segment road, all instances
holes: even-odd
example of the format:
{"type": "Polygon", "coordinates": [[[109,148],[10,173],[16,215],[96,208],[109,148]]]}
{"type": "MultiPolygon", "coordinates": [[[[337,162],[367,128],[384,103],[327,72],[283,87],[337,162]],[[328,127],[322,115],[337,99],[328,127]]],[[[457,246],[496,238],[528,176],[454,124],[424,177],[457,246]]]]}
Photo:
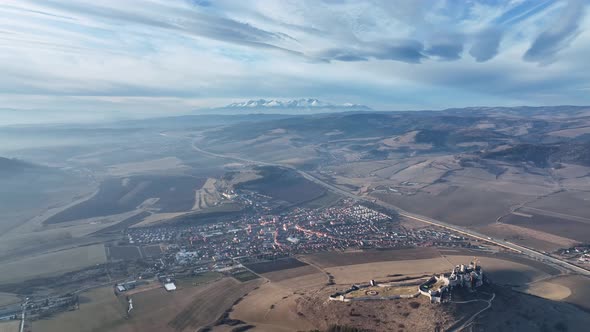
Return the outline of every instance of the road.
{"type": "Polygon", "coordinates": [[[493,238],[475,231],[414,213],[411,213],[391,204],[375,199],[370,199],[342,189],[324,181],[309,173],[298,169],[290,165],[281,164],[258,161],[240,157],[209,152],[198,147],[194,140],[192,146],[195,151],[210,156],[221,158],[252,164],[281,167],[291,169],[299,174],[306,179],[319,185],[333,192],[352,199],[359,201],[371,202],[387,209],[395,211],[400,216],[447,229],[451,231],[494,244],[501,247],[524,255],[537,260],[556,265],[572,272],[578,273],[583,275],[590,276],[590,270],[585,269],[555,257],[551,256],[539,251],[532,249],[501,239],[493,238]]]}
{"type": "Polygon", "coordinates": [[[22,305],[21,321],[20,324],[19,328],[19,332],[24,332],[25,325],[26,319],[26,311],[29,300],[29,298],[26,298],[25,302],[22,305]]]}

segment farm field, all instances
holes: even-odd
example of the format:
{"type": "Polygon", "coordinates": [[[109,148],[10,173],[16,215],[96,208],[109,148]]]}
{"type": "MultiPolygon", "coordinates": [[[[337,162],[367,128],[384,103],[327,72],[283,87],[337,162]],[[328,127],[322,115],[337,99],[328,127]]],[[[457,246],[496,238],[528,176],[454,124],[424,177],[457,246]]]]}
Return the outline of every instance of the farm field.
{"type": "Polygon", "coordinates": [[[161,212],[181,212],[191,210],[194,204],[194,191],[202,187],[205,179],[187,176],[154,176],[138,176],[108,179],[101,183],[98,193],[89,199],[65,210],[47,219],[45,223],[50,224],[94,217],[111,215],[134,210],[148,199],[154,199],[150,204],[151,208],[157,209],[161,212]]]}
{"type": "Polygon", "coordinates": [[[108,260],[134,260],[142,258],[142,254],[139,247],[135,246],[108,246],[106,248],[108,255],[108,260]]]}
{"type": "Polygon", "coordinates": [[[85,246],[23,258],[16,261],[7,262],[2,264],[2,274],[0,274],[0,283],[5,283],[16,282],[41,277],[53,276],[83,268],[89,266],[106,262],[106,257],[104,245],[100,244],[85,246]]]}
{"type": "Polygon", "coordinates": [[[162,250],[160,246],[161,245],[151,245],[147,246],[144,246],[140,248],[141,252],[144,257],[160,257],[162,254],[162,250]]]}
{"type": "Polygon", "coordinates": [[[20,325],[20,321],[7,321],[5,322],[0,322],[0,332],[18,332],[19,330],[20,325]]]}
{"type": "Polygon", "coordinates": [[[425,259],[439,257],[441,256],[436,249],[430,248],[414,248],[410,249],[382,250],[351,251],[349,252],[324,252],[312,254],[304,256],[306,260],[308,260],[322,267],[329,267],[351,265],[374,262],[425,259]]]}
{"type": "Polygon", "coordinates": [[[178,287],[185,288],[193,286],[197,286],[205,284],[222,278],[224,276],[217,272],[208,271],[194,276],[183,278],[176,279],[176,283],[178,287]]]}
{"type": "Polygon", "coordinates": [[[287,269],[291,269],[307,265],[307,264],[298,260],[294,258],[288,257],[290,258],[284,258],[271,261],[264,262],[250,263],[245,263],[244,265],[251,270],[256,273],[260,274],[283,270],[287,269]]]}
{"type": "Polygon", "coordinates": [[[238,184],[237,187],[243,189],[255,191],[274,198],[274,199],[284,201],[294,205],[312,201],[320,197],[325,194],[326,190],[322,187],[312,182],[307,180],[290,170],[274,167],[263,167],[258,171],[262,176],[262,178],[238,184]]]}
{"type": "Polygon", "coordinates": [[[245,282],[259,278],[259,276],[253,273],[248,270],[241,270],[243,271],[233,272],[231,275],[232,277],[241,282],[245,282]]]}
{"type": "Polygon", "coordinates": [[[33,330],[37,332],[49,332],[78,331],[82,332],[89,331],[109,331],[116,327],[126,322],[125,316],[126,306],[124,301],[114,295],[112,286],[107,286],[100,288],[94,289],[80,295],[80,305],[79,310],[67,312],[58,315],[49,319],[39,320],[33,322],[33,330]]]}
{"type": "Polygon", "coordinates": [[[570,292],[569,296],[568,296],[561,300],[566,302],[571,303],[582,308],[587,311],[590,310],[590,278],[582,276],[576,275],[564,275],[566,276],[561,276],[547,280],[547,284],[548,283],[562,287],[566,287],[570,292]]]}
{"type": "Polygon", "coordinates": [[[478,226],[490,224],[496,221],[497,218],[507,213],[512,206],[523,201],[530,200],[533,196],[522,195],[503,192],[497,192],[459,187],[451,191],[440,191],[444,194],[438,195],[433,195],[423,192],[419,192],[410,196],[385,193],[374,193],[373,196],[385,202],[398,206],[406,211],[418,213],[435,219],[462,226],[478,226]]]}
{"type": "Polygon", "coordinates": [[[259,285],[258,281],[240,283],[230,278],[223,279],[195,287],[187,286],[175,292],[166,292],[163,288],[159,288],[138,293],[133,295],[134,308],[129,318],[125,318],[126,304],[124,296],[115,297],[111,286],[95,289],[83,294],[85,299],[81,304],[79,310],[60,314],[50,319],[37,321],[34,325],[34,330],[44,332],[78,331],[83,332],[113,331],[120,332],[145,331],[193,331],[202,326],[213,323],[224,311],[230,308],[235,301],[259,285]]]}
{"type": "Polygon", "coordinates": [[[173,317],[168,323],[168,328],[172,328],[177,331],[182,331],[187,330],[192,331],[202,326],[210,325],[226,310],[232,307],[235,302],[261,284],[261,281],[255,280],[248,282],[240,283],[233,279],[229,278],[225,278],[221,280],[204,286],[200,291],[198,296],[194,296],[192,301],[173,317]]]}
{"type": "MultiPolygon", "coordinates": [[[[586,218],[590,218],[590,211],[587,206],[590,199],[590,193],[587,191],[580,191],[572,190],[570,191],[563,191],[540,199],[526,205],[526,207],[534,208],[581,217],[586,218]]],[[[573,179],[583,183],[589,181],[587,179],[573,179]]],[[[588,172],[588,168],[584,167],[581,174],[585,174],[588,172]]],[[[590,183],[586,183],[587,186],[590,183]]]]}
{"type": "Polygon", "coordinates": [[[305,265],[299,267],[269,272],[261,274],[266,278],[274,282],[278,282],[283,281],[288,279],[299,278],[305,276],[320,273],[322,272],[313,266],[309,265],[305,265]]]}
{"type": "Polygon", "coordinates": [[[552,252],[560,248],[568,248],[573,246],[577,241],[552,234],[550,234],[536,230],[515,225],[503,223],[497,223],[480,227],[476,230],[482,233],[496,238],[505,239],[508,241],[529,247],[535,248],[542,251],[552,252]]]}
{"type": "Polygon", "coordinates": [[[0,306],[4,306],[8,305],[22,302],[21,299],[14,294],[8,293],[0,292],[0,306]]]}
{"type": "Polygon", "coordinates": [[[537,214],[527,217],[512,214],[502,219],[503,222],[530,229],[571,239],[581,242],[587,241],[590,237],[590,224],[556,217],[537,214]]]}

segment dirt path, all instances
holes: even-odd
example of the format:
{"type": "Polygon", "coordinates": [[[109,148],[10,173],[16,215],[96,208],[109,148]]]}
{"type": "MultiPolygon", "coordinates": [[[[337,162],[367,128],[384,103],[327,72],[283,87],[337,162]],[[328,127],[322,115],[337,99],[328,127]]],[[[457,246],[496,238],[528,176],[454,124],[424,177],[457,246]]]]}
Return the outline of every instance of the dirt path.
{"type": "Polygon", "coordinates": [[[457,327],[452,328],[447,331],[452,332],[457,332],[461,331],[472,324],[475,319],[482,313],[487,310],[491,308],[493,300],[494,300],[496,295],[494,292],[489,300],[475,300],[456,302],[452,302],[455,303],[460,303],[481,302],[479,301],[487,302],[487,306],[484,308],[478,311],[471,316],[460,325],[457,327]]]}

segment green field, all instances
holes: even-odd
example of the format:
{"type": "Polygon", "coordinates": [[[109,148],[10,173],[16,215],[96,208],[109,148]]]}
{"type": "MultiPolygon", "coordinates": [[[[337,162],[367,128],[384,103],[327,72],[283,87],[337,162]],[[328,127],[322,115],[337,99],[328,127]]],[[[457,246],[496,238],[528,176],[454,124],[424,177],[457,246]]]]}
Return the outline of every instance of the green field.
{"type": "Polygon", "coordinates": [[[15,261],[3,263],[2,268],[2,272],[0,275],[0,283],[6,283],[17,282],[34,278],[54,276],[73,271],[97,264],[106,263],[106,258],[105,249],[103,244],[97,244],[95,245],[85,246],[34,256],[28,257],[15,261]]]}
{"type": "Polygon", "coordinates": [[[232,273],[232,277],[241,282],[244,282],[252,280],[259,278],[259,276],[247,270],[242,270],[234,273],[232,273]]]}
{"type": "Polygon", "coordinates": [[[216,280],[221,278],[222,276],[219,272],[208,271],[197,275],[185,278],[177,279],[176,282],[178,286],[183,287],[189,287],[202,285],[216,280]]]}

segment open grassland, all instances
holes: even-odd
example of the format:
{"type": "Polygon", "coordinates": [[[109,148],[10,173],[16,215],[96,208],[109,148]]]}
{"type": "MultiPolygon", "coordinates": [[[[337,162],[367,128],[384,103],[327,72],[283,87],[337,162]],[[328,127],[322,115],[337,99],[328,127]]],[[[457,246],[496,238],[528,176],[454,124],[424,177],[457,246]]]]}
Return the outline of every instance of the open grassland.
{"type": "MultiPolygon", "coordinates": [[[[493,283],[508,285],[521,285],[532,282],[539,279],[551,276],[551,274],[547,273],[536,267],[530,265],[525,262],[518,262],[510,260],[505,257],[500,257],[496,258],[479,255],[477,258],[484,271],[484,272],[493,283]]],[[[468,264],[473,260],[473,256],[461,255],[451,255],[447,253],[445,257],[453,266],[463,264],[468,264]]]]}
{"type": "MultiPolygon", "coordinates": [[[[446,330],[456,319],[452,310],[455,305],[437,306],[431,305],[426,297],[422,296],[412,299],[406,299],[375,301],[357,301],[346,303],[326,300],[328,296],[341,288],[334,286],[325,289],[311,296],[307,296],[299,301],[298,308],[304,318],[309,321],[319,329],[324,331],[331,325],[349,326],[378,332],[393,331],[431,331],[446,330]]],[[[470,307],[475,308],[475,304],[470,307]]],[[[467,312],[471,311],[467,307],[467,312]]]]}
{"type": "Polygon", "coordinates": [[[116,327],[126,323],[125,315],[126,309],[126,305],[123,299],[116,297],[111,286],[94,289],[80,295],[80,305],[79,310],[66,312],[60,314],[54,317],[33,322],[33,330],[37,332],[51,332],[74,331],[87,332],[94,331],[111,331],[116,327]]]}
{"type": "Polygon", "coordinates": [[[512,331],[527,332],[550,331],[586,331],[588,326],[590,326],[590,315],[570,304],[558,301],[550,300],[513,291],[509,288],[493,287],[496,294],[492,307],[483,314],[478,317],[473,326],[473,330],[478,331],[512,331]]]}
{"type": "Polygon", "coordinates": [[[552,300],[558,301],[563,300],[567,298],[572,295],[572,290],[564,285],[561,285],[555,282],[547,281],[538,281],[515,288],[517,290],[533,295],[547,299],[552,300]]]}
{"type": "Polygon", "coordinates": [[[49,319],[34,322],[34,330],[44,332],[78,331],[83,332],[115,331],[120,332],[145,331],[194,331],[201,327],[212,323],[238,299],[258,286],[260,282],[256,281],[240,283],[231,278],[224,278],[219,280],[195,287],[191,286],[182,286],[177,292],[167,292],[161,287],[132,295],[134,308],[129,317],[126,316],[127,305],[124,294],[118,297],[114,295],[112,287],[105,287],[92,290],[83,294],[79,310],[62,313],[49,319]]]}
{"type": "Polygon", "coordinates": [[[568,220],[568,219],[536,214],[531,217],[530,218],[512,214],[502,219],[503,222],[525,228],[529,228],[533,230],[555,235],[562,237],[571,239],[580,242],[584,242],[590,239],[590,224],[578,221],[568,220]]]}
{"type": "MultiPolygon", "coordinates": [[[[570,292],[569,296],[566,297],[562,300],[571,303],[580,307],[587,311],[590,311],[590,278],[578,275],[564,275],[566,276],[561,276],[547,280],[547,283],[554,285],[557,287],[566,287],[570,292]]],[[[565,290],[563,294],[565,295],[565,290]]]]}
{"type": "Polygon", "coordinates": [[[452,266],[448,261],[441,257],[435,258],[392,261],[373,262],[369,263],[351,265],[337,266],[325,268],[324,270],[333,276],[335,283],[340,284],[348,285],[361,282],[367,282],[372,279],[386,279],[390,276],[399,274],[408,275],[418,275],[439,273],[444,272],[448,272],[452,266]]]}
{"type": "Polygon", "coordinates": [[[188,330],[192,331],[200,327],[213,323],[222,313],[231,308],[236,301],[260,285],[261,281],[257,280],[241,283],[229,278],[225,278],[217,282],[212,283],[204,287],[199,294],[199,296],[195,296],[193,300],[179,312],[168,322],[168,326],[177,331],[181,331],[188,330]]]}
{"type": "MultiPolygon", "coordinates": [[[[550,266],[515,255],[500,253],[491,253],[458,249],[439,250],[418,248],[419,249],[339,253],[334,252],[303,255],[298,258],[310,265],[264,273],[263,277],[269,280],[252,292],[234,307],[230,317],[256,326],[257,331],[300,331],[326,328],[331,324],[347,325],[368,328],[378,331],[412,331],[431,330],[448,327],[484,307],[484,302],[439,306],[430,305],[425,297],[410,299],[345,303],[326,301],[328,295],[338,290],[346,289],[352,284],[372,280],[388,280],[420,277],[448,271],[457,264],[468,264],[476,255],[489,278],[498,284],[521,285],[520,292],[529,287],[531,294],[540,291],[558,301],[574,301],[572,294],[567,294],[568,287],[564,285],[544,285],[544,281],[553,283],[552,276],[558,275],[560,271],[550,266]],[[328,285],[329,275],[333,277],[335,285],[328,285]],[[536,280],[537,284],[526,285],[536,280]]],[[[570,325],[574,327],[580,326],[580,311],[565,303],[533,298],[529,301],[538,301],[542,308],[535,311],[538,315],[564,310],[573,320],[570,325]]],[[[381,296],[416,293],[417,285],[387,288],[375,287],[381,296]]],[[[521,316],[510,315],[514,325],[525,324],[521,316]]],[[[505,296],[524,297],[528,302],[527,295],[507,291],[505,296]]],[[[554,315],[551,320],[538,316],[554,324],[562,319],[554,315]]],[[[579,302],[588,295],[582,294],[575,299],[579,302]]],[[[535,323],[530,331],[538,330],[540,325],[535,323]]],[[[358,296],[366,296],[364,288],[358,296]]],[[[519,307],[511,310],[524,310],[519,307]]],[[[226,331],[220,328],[213,331],[226,331]]]]}
{"type": "Polygon", "coordinates": [[[16,261],[7,262],[2,264],[2,272],[0,275],[0,283],[5,283],[16,282],[41,277],[53,276],[73,271],[97,264],[106,262],[106,258],[104,245],[100,244],[85,246],[23,258],[16,261]]]}
{"type": "MultiPolygon", "coordinates": [[[[351,292],[346,295],[347,298],[353,298],[373,296],[378,297],[386,297],[404,295],[412,295],[418,293],[418,284],[413,286],[402,286],[380,287],[372,287],[364,288],[351,292]],[[375,295],[370,295],[369,292],[375,292],[375,295]]],[[[439,287],[435,285],[431,288],[436,289],[439,287]]]]}
{"type": "Polygon", "coordinates": [[[291,290],[271,282],[267,282],[258,289],[253,291],[234,307],[231,318],[242,320],[248,323],[269,331],[306,331],[313,330],[314,326],[308,322],[305,318],[297,314],[297,301],[300,297],[291,290]]]}

